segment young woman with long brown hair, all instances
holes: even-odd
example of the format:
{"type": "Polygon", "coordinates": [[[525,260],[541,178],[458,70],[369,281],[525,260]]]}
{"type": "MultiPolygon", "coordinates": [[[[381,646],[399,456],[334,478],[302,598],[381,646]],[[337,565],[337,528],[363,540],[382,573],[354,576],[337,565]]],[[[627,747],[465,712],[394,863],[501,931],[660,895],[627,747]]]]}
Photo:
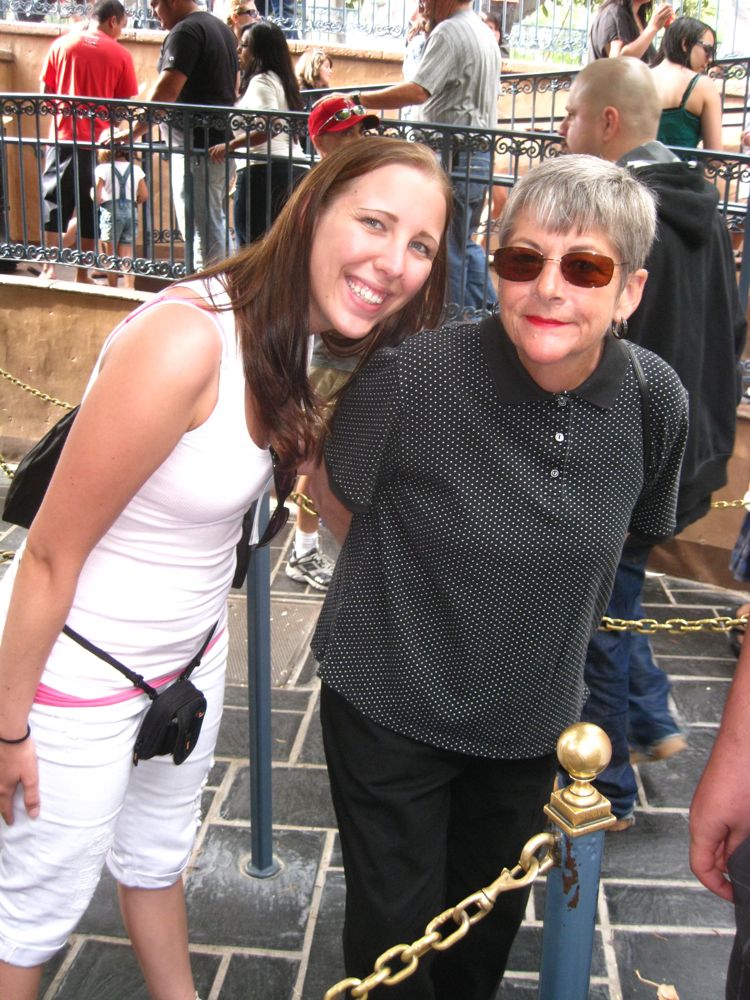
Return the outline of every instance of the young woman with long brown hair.
{"type": "Polygon", "coordinates": [[[355,143],[327,159],[304,180],[265,239],[194,280],[175,286],[135,311],[106,341],[42,506],[0,590],[0,815],[0,996],[34,1000],[44,964],[66,941],[89,902],[105,862],[117,881],[124,920],[153,1000],[194,1000],[182,877],[193,843],[200,790],[211,765],[222,709],[227,646],[226,599],[234,574],[243,513],[276,480],[279,495],[299,463],[314,451],[323,420],[307,372],[312,334],[322,335],[334,351],[359,340],[364,354],[437,321],[443,302],[450,188],[431,151],[416,144],[380,139],[355,143]],[[162,691],[213,635],[190,679],[206,697],[205,719],[193,752],[179,767],[163,755],[132,764],[133,745],[150,701],[114,669],[62,632],[65,624],[162,691]]]}

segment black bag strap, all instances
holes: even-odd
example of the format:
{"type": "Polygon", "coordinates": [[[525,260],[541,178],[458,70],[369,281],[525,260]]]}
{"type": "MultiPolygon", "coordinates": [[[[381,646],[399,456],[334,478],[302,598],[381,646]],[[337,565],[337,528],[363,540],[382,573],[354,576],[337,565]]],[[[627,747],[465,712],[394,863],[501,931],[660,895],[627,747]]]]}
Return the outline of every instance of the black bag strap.
{"type": "MultiPolygon", "coordinates": [[[[145,681],[145,679],[85,638],[66,624],[61,631],[89,652],[101,659],[120,672],[135,686],[146,693],[151,700],[155,700],[159,692],[145,681]]],[[[218,625],[218,620],[211,627],[200,649],[179,675],[179,680],[187,679],[200,662],[211,640],[218,625]]]]}
{"type": "Polygon", "coordinates": [[[629,351],[631,361],[638,384],[640,395],[643,438],[644,460],[644,472],[647,478],[650,477],[653,451],[652,444],[651,421],[651,408],[648,384],[643,368],[632,345],[628,343],[627,347],[629,351]]]}

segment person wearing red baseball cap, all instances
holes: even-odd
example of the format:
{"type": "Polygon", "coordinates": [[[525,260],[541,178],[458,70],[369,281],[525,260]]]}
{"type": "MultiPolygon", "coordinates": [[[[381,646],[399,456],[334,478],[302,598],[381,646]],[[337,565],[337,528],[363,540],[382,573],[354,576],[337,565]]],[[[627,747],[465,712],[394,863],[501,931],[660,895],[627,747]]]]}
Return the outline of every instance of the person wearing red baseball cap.
{"type": "Polygon", "coordinates": [[[380,118],[343,94],[332,94],[323,98],[314,105],[309,116],[308,129],[310,137],[317,151],[321,157],[328,155],[342,142],[359,136],[363,130],[378,128],[380,118]]]}

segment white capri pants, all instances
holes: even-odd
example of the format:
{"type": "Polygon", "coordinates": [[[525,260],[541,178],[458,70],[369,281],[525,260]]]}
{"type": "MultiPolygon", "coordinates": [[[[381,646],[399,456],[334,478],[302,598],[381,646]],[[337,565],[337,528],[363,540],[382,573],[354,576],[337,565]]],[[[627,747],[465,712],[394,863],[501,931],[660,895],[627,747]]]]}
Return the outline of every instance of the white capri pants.
{"type": "Polygon", "coordinates": [[[20,786],[15,795],[13,826],[0,822],[0,960],[23,968],[42,964],[63,947],[91,900],[105,862],[116,880],[125,886],[156,889],[173,886],[186,867],[200,820],[200,795],[212,763],[222,711],[227,647],[226,628],[190,678],[207,698],[207,709],[198,743],[186,762],[176,767],[171,756],[150,758],[133,767],[132,750],[142,720],[151,703],[146,697],[107,707],[57,708],[35,705],[29,717],[39,763],[41,810],[38,819],[28,819],[20,786]],[[124,705],[133,706],[134,715],[122,719],[124,705]]]}

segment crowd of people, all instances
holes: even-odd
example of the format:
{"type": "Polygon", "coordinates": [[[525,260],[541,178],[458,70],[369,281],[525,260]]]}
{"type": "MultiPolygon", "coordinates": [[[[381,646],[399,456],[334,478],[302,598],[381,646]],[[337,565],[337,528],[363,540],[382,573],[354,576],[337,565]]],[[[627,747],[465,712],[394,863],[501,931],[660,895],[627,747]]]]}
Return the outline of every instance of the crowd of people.
{"type": "MultiPolygon", "coordinates": [[[[313,105],[308,123],[314,166],[293,132],[275,128],[272,113],[301,110],[301,87],[328,89],[334,61],[318,49],[294,67],[283,30],[260,18],[254,3],[232,2],[225,23],[188,0],[154,0],[154,11],[167,31],[151,100],[225,105],[238,109],[234,132],[196,125],[193,146],[208,153],[172,166],[174,202],[185,201],[185,175],[197,184],[194,261],[200,272],[156,295],[113,330],[104,346],[41,508],[0,589],[0,997],[36,1000],[44,966],[73,932],[106,865],[116,880],[126,928],[153,1000],[195,1000],[182,878],[195,834],[195,804],[212,760],[222,713],[227,647],[226,604],[247,509],[273,485],[277,511],[253,546],[267,544],[284,523],[287,498],[299,506],[287,576],[326,593],[311,647],[319,663],[323,738],[347,884],[343,948],[347,975],[362,978],[387,946],[416,938],[434,915],[496,877],[540,828],[558,766],[554,747],[562,729],[581,718],[601,724],[613,743],[612,763],[598,779],[623,833],[635,820],[634,760],[666,759],[687,745],[645,638],[596,632],[602,615],[637,618],[650,549],[704,515],[732,456],[745,331],[729,235],[702,170],[672,153],[662,137],[666,108],[688,78],[683,110],[703,121],[692,98],[711,104],[703,74],[716,38],[701,22],[610,0],[591,30],[601,54],[575,78],[561,129],[567,154],[534,167],[516,183],[501,211],[491,275],[474,239],[492,169],[491,152],[461,149],[449,178],[426,145],[377,135],[377,110],[415,107],[421,120],[493,128],[502,40],[463,0],[432,0],[413,36],[425,35],[408,80],[362,95],[327,94],[313,105]],[[157,692],[168,691],[186,665],[207,703],[199,737],[184,761],[160,753],[133,766],[133,745],[149,709],[148,699],[91,650],[134,668],[157,692]],[[470,290],[493,314],[443,325],[447,307],[470,290]],[[225,242],[231,157],[238,250],[225,242]],[[342,547],[335,565],[320,549],[320,516],[342,547]],[[660,59],[651,70],[643,57],[666,24],[660,59]],[[248,154],[262,145],[269,155],[258,164],[248,154]]],[[[745,643],[722,729],[691,814],[692,864],[704,885],[739,904],[731,996],[747,997],[750,903],[744,900],[750,825],[747,803],[749,644],[745,643]]],[[[523,915],[527,894],[515,891],[452,950],[423,959],[418,972],[390,993],[412,1000],[492,1000],[523,915]]],[[[87,240],[97,228],[113,256],[136,246],[138,205],[148,196],[143,170],[129,155],[130,128],[106,148],[91,178],[90,207],[49,185],[56,199],[87,240]]],[[[125,24],[119,0],[99,0],[86,46],[105,54],[125,24]]],[[[84,63],[72,43],[44,72],[84,63]]],[[[707,109],[703,144],[722,142],[707,109]]],[[[113,89],[134,90],[127,62],[113,89]]]]}
{"type": "MultiPolygon", "coordinates": [[[[254,0],[230,0],[223,20],[201,9],[195,0],[157,0],[152,10],[167,33],[157,65],[159,76],[140,96],[162,103],[213,105],[263,113],[303,111],[302,90],[332,88],[334,59],[322,48],[309,48],[293,64],[285,33],[277,24],[263,19],[254,0]]],[[[263,234],[308,166],[313,146],[290,119],[257,118],[251,129],[223,127],[218,121],[194,125],[188,156],[183,128],[177,119],[161,124],[162,138],[171,150],[169,172],[176,223],[183,237],[187,230],[187,184],[193,188],[190,264],[198,271],[263,234]],[[232,194],[234,211],[228,218],[228,196],[232,194]]],[[[490,12],[478,17],[467,0],[435,0],[415,6],[407,35],[403,84],[354,96],[357,104],[373,110],[397,110],[410,119],[489,130],[497,125],[498,80],[503,42],[500,20],[490,12]]],[[[597,13],[591,28],[590,59],[634,55],[650,63],[663,110],[657,138],[668,145],[721,148],[721,110],[718,91],[704,73],[715,55],[715,34],[709,26],[688,17],[675,18],[672,6],[662,5],[654,14],[642,0],[608,0],[597,13]],[[666,27],[658,54],[652,44],[658,32],[666,27]]],[[[457,316],[493,307],[496,287],[487,264],[486,237],[477,235],[484,214],[488,229],[501,216],[508,189],[492,184],[493,158],[485,143],[470,143],[450,163],[456,204],[449,243],[449,302],[456,304],[457,316]]],[[[69,32],[53,42],[41,74],[46,93],[133,99],[138,88],[130,55],[118,41],[128,17],[120,0],[98,0],[87,30],[69,32]]],[[[44,176],[44,228],[63,246],[94,250],[96,209],[90,152],[82,148],[89,119],[60,113],[44,176]]],[[[100,212],[105,252],[119,260],[118,246],[129,247],[136,221],[133,214],[123,240],[100,212]]],[[[132,143],[150,127],[144,122],[115,131],[114,141],[132,143]]],[[[106,143],[107,120],[95,118],[93,140],[106,143]]],[[[88,269],[81,267],[77,278],[88,281],[88,269]]],[[[117,184],[114,170],[109,187],[117,184]]]]}
{"type": "Polygon", "coordinates": [[[697,148],[700,143],[707,149],[722,150],[720,97],[715,86],[705,74],[716,55],[716,34],[709,25],[689,16],[677,16],[672,4],[662,3],[653,11],[651,0],[605,0],[594,18],[590,31],[588,55],[589,63],[599,59],[626,56],[638,58],[651,67],[661,109],[658,140],[669,146],[697,148]],[[654,43],[660,32],[662,36],[658,51],[654,43]]]}

